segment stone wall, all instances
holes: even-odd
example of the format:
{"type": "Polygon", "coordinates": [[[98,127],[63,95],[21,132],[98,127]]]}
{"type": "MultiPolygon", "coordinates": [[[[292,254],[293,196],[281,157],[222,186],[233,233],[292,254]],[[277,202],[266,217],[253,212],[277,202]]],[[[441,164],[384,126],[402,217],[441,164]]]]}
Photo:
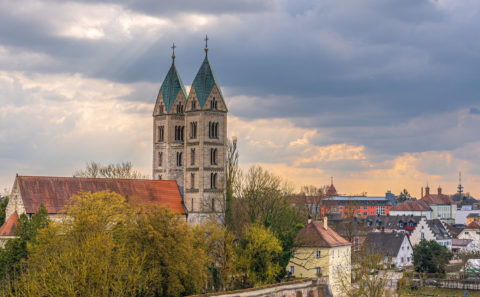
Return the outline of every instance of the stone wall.
{"type": "Polygon", "coordinates": [[[260,287],[242,290],[233,291],[198,295],[194,297],[207,297],[211,296],[220,297],[261,297],[265,296],[272,297],[331,297],[332,295],[324,279],[304,279],[294,281],[281,283],[260,287]]]}

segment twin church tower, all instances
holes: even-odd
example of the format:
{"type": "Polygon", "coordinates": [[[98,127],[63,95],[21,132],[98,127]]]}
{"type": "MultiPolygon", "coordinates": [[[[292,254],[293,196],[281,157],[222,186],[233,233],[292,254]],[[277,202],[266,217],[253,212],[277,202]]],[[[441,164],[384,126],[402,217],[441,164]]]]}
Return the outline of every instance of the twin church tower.
{"type": "Polygon", "coordinates": [[[153,113],[153,179],[176,180],[181,192],[183,191],[184,204],[188,214],[188,222],[192,224],[203,223],[207,218],[212,217],[218,221],[222,221],[224,216],[226,179],[225,173],[226,167],[227,121],[227,108],[219,85],[216,79],[208,59],[208,38],[206,38],[205,57],[187,95],[186,91],[175,65],[175,45],[173,45],[172,64],[163,82],[159,91],[153,113]]]}

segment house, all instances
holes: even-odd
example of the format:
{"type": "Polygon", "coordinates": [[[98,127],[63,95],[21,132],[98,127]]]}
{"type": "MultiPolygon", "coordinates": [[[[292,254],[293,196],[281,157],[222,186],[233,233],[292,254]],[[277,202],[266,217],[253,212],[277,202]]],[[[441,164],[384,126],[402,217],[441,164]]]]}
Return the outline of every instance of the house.
{"type": "Polygon", "coordinates": [[[430,194],[430,189],[428,186],[425,188],[426,192],[425,196],[421,200],[425,201],[429,205],[432,210],[432,219],[440,219],[447,222],[451,223],[455,223],[457,205],[455,203],[448,195],[442,194],[442,190],[439,186],[437,194],[430,194]]]}
{"type": "Polygon", "coordinates": [[[366,225],[369,231],[402,231],[409,234],[413,231],[421,220],[426,218],[419,216],[415,216],[410,215],[406,216],[368,216],[366,219],[366,225]]]}
{"type": "Polygon", "coordinates": [[[393,206],[395,200],[395,196],[387,191],[385,197],[354,196],[333,196],[324,198],[321,202],[320,212],[322,216],[335,213],[341,214],[344,217],[362,217],[364,218],[370,215],[386,215],[393,206]]]}
{"type": "Polygon", "coordinates": [[[463,206],[462,209],[457,209],[455,219],[455,224],[467,225],[467,217],[471,214],[479,214],[480,216],[480,210],[476,209],[465,209],[463,206]]]}
{"type": "Polygon", "coordinates": [[[287,266],[288,271],[292,276],[305,278],[310,277],[328,276],[328,282],[334,296],[337,296],[341,290],[339,284],[343,281],[350,283],[351,271],[351,243],[346,240],[328,226],[328,220],[325,216],[323,221],[311,221],[299,232],[295,239],[295,243],[297,247],[293,256],[287,266]]]}
{"type": "Polygon", "coordinates": [[[458,236],[459,239],[469,239],[473,240],[476,244],[480,245],[480,222],[478,221],[474,221],[469,224],[462,230],[458,236]]]}
{"type": "Polygon", "coordinates": [[[470,239],[463,239],[453,238],[452,241],[452,251],[455,257],[462,249],[465,250],[465,249],[472,240],[470,239]]]}
{"type": "Polygon", "coordinates": [[[427,220],[432,219],[432,214],[433,210],[425,201],[421,200],[413,200],[407,201],[394,205],[389,211],[390,216],[397,216],[401,215],[406,216],[410,215],[415,216],[424,216],[427,220]]]}
{"type": "Polygon", "coordinates": [[[440,219],[427,220],[423,217],[411,234],[410,239],[412,246],[415,246],[420,243],[420,241],[424,239],[428,241],[434,240],[440,244],[440,245],[445,246],[449,249],[453,248],[452,247],[452,237],[448,230],[444,224],[440,219]]]}
{"type": "Polygon", "coordinates": [[[455,225],[449,224],[451,223],[444,222],[444,226],[445,226],[452,237],[453,238],[458,238],[458,236],[464,228],[464,226],[455,225]]]}
{"type": "Polygon", "coordinates": [[[413,262],[413,248],[407,235],[403,232],[374,232],[368,233],[363,246],[363,249],[369,253],[381,254],[384,258],[384,263],[390,263],[398,267],[411,266],[413,262]]]}
{"type": "Polygon", "coordinates": [[[469,213],[467,216],[466,221],[466,225],[468,225],[473,222],[476,221],[480,221],[480,213],[469,213]]]}
{"type": "Polygon", "coordinates": [[[117,193],[126,198],[130,201],[144,205],[159,205],[168,207],[172,210],[186,219],[188,218],[188,213],[184,205],[182,196],[175,180],[151,180],[129,179],[94,178],[62,177],[24,176],[17,175],[12,190],[6,209],[6,221],[0,229],[0,240],[6,241],[11,238],[19,215],[24,214],[30,217],[37,212],[41,204],[45,206],[51,219],[55,220],[61,217],[72,195],[78,194],[82,192],[97,192],[107,190],[117,193]]]}

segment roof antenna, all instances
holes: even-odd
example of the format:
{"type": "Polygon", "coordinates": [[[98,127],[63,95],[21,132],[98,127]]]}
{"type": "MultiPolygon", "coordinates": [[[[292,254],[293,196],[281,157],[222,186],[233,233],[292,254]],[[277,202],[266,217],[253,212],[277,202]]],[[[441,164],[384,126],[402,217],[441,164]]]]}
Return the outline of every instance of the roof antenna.
{"type": "Polygon", "coordinates": [[[333,176],[331,176],[331,183],[333,186],[333,176]]]}
{"type": "Polygon", "coordinates": [[[174,42],[173,43],[173,44],[171,48],[172,48],[172,64],[174,64],[174,61],[176,57],[175,54],[175,50],[176,46],[174,42]]]}
{"type": "Polygon", "coordinates": [[[208,35],[206,35],[204,41],[205,39],[205,49],[204,49],[207,56],[208,50],[208,42],[209,38],[208,40],[208,35]]]}

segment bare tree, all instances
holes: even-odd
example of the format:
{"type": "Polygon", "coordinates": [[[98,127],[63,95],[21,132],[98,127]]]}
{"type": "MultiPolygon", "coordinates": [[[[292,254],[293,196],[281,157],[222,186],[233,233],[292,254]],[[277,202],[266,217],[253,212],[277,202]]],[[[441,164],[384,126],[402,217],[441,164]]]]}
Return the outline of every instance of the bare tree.
{"type": "Polygon", "coordinates": [[[232,211],[232,202],[234,194],[235,185],[238,181],[240,170],[238,166],[239,159],[239,155],[237,147],[237,138],[233,137],[232,139],[227,141],[226,164],[226,189],[225,212],[225,222],[227,226],[232,225],[233,216],[232,211]]]}
{"type": "Polygon", "coordinates": [[[76,171],[73,175],[78,177],[105,178],[130,179],[144,179],[149,177],[142,174],[133,168],[131,162],[124,162],[115,164],[103,165],[97,162],[92,161],[87,163],[85,169],[76,171]]]}

